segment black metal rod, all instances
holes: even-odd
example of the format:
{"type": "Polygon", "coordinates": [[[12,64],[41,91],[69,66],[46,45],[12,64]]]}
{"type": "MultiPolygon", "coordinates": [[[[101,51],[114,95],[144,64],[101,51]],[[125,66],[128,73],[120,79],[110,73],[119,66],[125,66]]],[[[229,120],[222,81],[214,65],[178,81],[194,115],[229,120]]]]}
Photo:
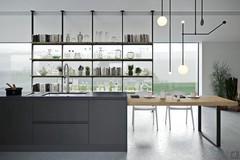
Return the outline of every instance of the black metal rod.
{"type": "Polygon", "coordinates": [[[154,94],[154,80],[153,76],[154,70],[154,62],[153,58],[154,54],[153,56],[154,52],[154,48],[153,44],[154,40],[154,10],[152,10],[151,13],[151,32],[152,36],[151,34],[152,38],[151,36],[152,44],[152,91],[154,94]]]}
{"type": "Polygon", "coordinates": [[[172,57],[172,30],[171,32],[172,29],[172,24],[171,23],[172,19],[171,21],[172,13],[171,6],[172,8],[171,0],[169,0],[169,73],[173,72],[172,71],[172,63],[171,65],[172,57]]]}
{"type": "MultiPolygon", "coordinates": [[[[92,39],[91,37],[92,44],[94,41],[94,12],[92,9],[91,13],[92,27],[92,34],[91,32],[92,35],[92,39]]],[[[94,84],[93,79],[93,60],[91,65],[92,65],[91,69],[92,67],[91,71],[92,70],[91,74],[92,76],[91,80],[92,86],[92,92],[93,90],[93,82],[94,84]]],[[[92,59],[93,57],[93,43],[91,47],[92,47],[92,59]]]]}
{"type": "Polygon", "coordinates": [[[216,122],[217,123],[216,126],[217,124],[216,128],[217,126],[216,130],[217,128],[216,133],[216,146],[219,147],[221,146],[221,110],[219,106],[217,106],[216,111],[216,122]]]}
{"type": "Polygon", "coordinates": [[[197,66],[198,73],[197,76],[197,85],[198,83],[197,88],[197,92],[199,96],[200,90],[199,86],[200,80],[200,78],[199,74],[200,70],[200,59],[199,61],[200,57],[199,51],[200,53],[199,41],[198,43],[198,53],[197,66]]]}
{"type": "MultiPolygon", "coordinates": [[[[61,42],[64,42],[64,10],[61,10],[61,42]]],[[[64,47],[65,46],[61,45],[61,57],[63,60],[63,53],[64,47]]],[[[63,77],[61,77],[61,90],[63,93],[63,81],[64,83],[63,77]]],[[[63,61],[61,61],[61,65],[62,69],[64,66],[63,65],[63,61]]]]}
{"type": "MultiPolygon", "coordinates": [[[[121,27],[122,31],[122,52],[121,59],[123,59],[123,55],[124,49],[123,45],[124,39],[124,10],[121,10],[121,15],[122,29],[121,27]]],[[[123,93],[124,86],[123,77],[122,78],[122,91],[123,93]]],[[[122,62],[122,74],[121,72],[122,76],[123,76],[123,61],[122,62]]]]}
{"type": "Polygon", "coordinates": [[[201,0],[201,18],[200,25],[204,25],[203,11],[203,0],[201,0]]]}
{"type": "Polygon", "coordinates": [[[64,10],[61,10],[61,42],[64,42],[64,10]]]}
{"type": "Polygon", "coordinates": [[[223,25],[226,24],[226,21],[224,21],[216,27],[207,34],[209,34],[213,33],[213,32],[223,25]]]}
{"type": "Polygon", "coordinates": [[[200,35],[200,36],[205,35],[209,35],[215,31],[223,25],[227,23],[228,22],[224,21],[216,27],[210,31],[206,33],[184,33],[185,36],[200,35]]]}
{"type": "Polygon", "coordinates": [[[161,0],[161,16],[163,16],[163,7],[164,3],[163,5],[163,0],[161,0]]]}
{"type": "Polygon", "coordinates": [[[182,65],[184,65],[184,22],[182,22],[182,65]]]}
{"type": "Polygon", "coordinates": [[[201,133],[201,136],[204,138],[213,145],[217,147],[218,147],[220,146],[216,146],[218,145],[214,142],[203,133],[201,133]]]}
{"type": "Polygon", "coordinates": [[[218,147],[222,146],[221,145],[221,110],[219,106],[216,107],[216,143],[212,141],[212,140],[202,133],[202,113],[201,109],[202,110],[201,106],[198,106],[198,130],[203,138],[204,138],[209,142],[215,146],[218,147]]]}
{"type": "MultiPolygon", "coordinates": [[[[34,30],[34,12],[35,11],[31,10],[31,42],[33,42],[34,30]]],[[[33,61],[31,61],[31,90],[33,94],[33,76],[32,78],[33,74],[33,61]]],[[[33,56],[34,49],[33,44],[33,43],[31,43],[31,59],[35,58],[33,56]]]]}
{"type": "MultiPolygon", "coordinates": [[[[92,59],[93,57],[93,49],[94,35],[94,10],[91,10],[91,17],[92,25],[91,23],[92,27],[92,32],[91,30],[92,34],[92,46],[91,44],[92,50],[92,59]]],[[[92,72],[91,71],[92,76],[93,76],[93,60],[92,62],[92,70],[91,68],[92,72]]],[[[91,82],[92,80],[92,92],[93,90],[93,77],[92,77],[91,82]]]]}
{"type": "Polygon", "coordinates": [[[202,114],[201,109],[202,109],[200,105],[198,107],[198,130],[201,134],[202,130],[202,114]]]}
{"type": "Polygon", "coordinates": [[[197,35],[195,36],[202,35],[209,35],[209,33],[184,33],[185,36],[190,36],[197,35]]]}
{"type": "Polygon", "coordinates": [[[194,23],[195,27],[194,32],[196,36],[197,32],[197,0],[195,0],[195,5],[194,3],[195,11],[195,18],[194,16],[195,23],[194,21],[195,25],[194,23]]]}

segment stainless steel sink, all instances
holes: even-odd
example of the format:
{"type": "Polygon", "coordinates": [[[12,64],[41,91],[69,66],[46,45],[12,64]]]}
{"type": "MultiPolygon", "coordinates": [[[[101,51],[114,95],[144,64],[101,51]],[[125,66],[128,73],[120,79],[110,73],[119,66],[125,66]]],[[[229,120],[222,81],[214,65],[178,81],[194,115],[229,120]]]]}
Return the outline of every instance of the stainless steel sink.
{"type": "Polygon", "coordinates": [[[53,97],[82,97],[91,95],[91,93],[84,92],[80,93],[49,93],[42,95],[44,96],[48,97],[46,96],[53,97]]]}

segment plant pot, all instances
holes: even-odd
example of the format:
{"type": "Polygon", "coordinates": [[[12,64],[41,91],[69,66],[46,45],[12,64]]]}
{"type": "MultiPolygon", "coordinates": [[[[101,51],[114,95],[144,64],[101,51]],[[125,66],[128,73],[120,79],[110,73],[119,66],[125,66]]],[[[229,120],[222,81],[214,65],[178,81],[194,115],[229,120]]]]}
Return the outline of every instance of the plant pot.
{"type": "Polygon", "coordinates": [[[17,88],[15,89],[9,88],[4,89],[6,90],[6,96],[21,96],[22,94],[22,88],[17,88]]]}
{"type": "Polygon", "coordinates": [[[90,76],[90,71],[86,71],[86,76],[90,76]]]}
{"type": "Polygon", "coordinates": [[[133,76],[133,71],[131,70],[129,70],[128,73],[129,76],[133,76]]]}

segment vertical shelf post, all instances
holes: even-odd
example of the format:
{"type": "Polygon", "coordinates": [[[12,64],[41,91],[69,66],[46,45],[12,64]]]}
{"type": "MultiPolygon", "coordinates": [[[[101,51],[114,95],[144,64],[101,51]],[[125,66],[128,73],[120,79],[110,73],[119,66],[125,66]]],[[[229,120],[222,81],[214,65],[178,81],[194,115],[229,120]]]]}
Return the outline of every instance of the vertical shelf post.
{"type": "MultiPolygon", "coordinates": [[[[64,42],[64,10],[61,10],[61,42],[64,42]]],[[[65,45],[61,44],[61,59],[63,59],[63,52],[64,46],[65,45]]],[[[63,85],[64,87],[63,80],[63,75],[61,78],[61,92],[63,92],[63,85]]],[[[63,61],[61,61],[61,66],[63,70],[64,68],[63,69],[64,65],[63,67],[63,61]]]]}
{"type": "Polygon", "coordinates": [[[34,50],[33,52],[34,48],[33,43],[34,27],[34,12],[35,11],[31,10],[31,90],[33,94],[33,60],[34,56],[33,58],[33,54],[34,50]]]}
{"type": "Polygon", "coordinates": [[[91,30],[92,34],[92,39],[91,37],[92,45],[91,43],[92,51],[92,66],[91,69],[92,67],[91,71],[92,70],[91,74],[92,74],[91,78],[92,84],[92,93],[93,91],[93,50],[94,36],[94,12],[96,11],[92,10],[91,11],[91,17],[92,25],[91,23],[92,27],[92,32],[91,30]]]}
{"type": "Polygon", "coordinates": [[[153,43],[154,45],[153,41],[154,43],[154,10],[151,10],[151,31],[152,37],[151,35],[152,45],[152,94],[154,91],[154,57],[153,59],[154,53],[154,48],[153,43]]]}
{"type": "Polygon", "coordinates": [[[122,76],[121,78],[123,79],[121,79],[122,81],[122,86],[121,84],[122,88],[122,93],[124,90],[124,84],[123,73],[124,75],[123,69],[124,65],[123,67],[123,55],[124,49],[123,45],[124,41],[124,10],[121,10],[121,19],[122,27],[121,25],[122,32],[121,30],[122,34],[121,32],[122,38],[122,56],[121,54],[122,62],[121,60],[122,64],[122,74],[121,72],[122,76]]]}

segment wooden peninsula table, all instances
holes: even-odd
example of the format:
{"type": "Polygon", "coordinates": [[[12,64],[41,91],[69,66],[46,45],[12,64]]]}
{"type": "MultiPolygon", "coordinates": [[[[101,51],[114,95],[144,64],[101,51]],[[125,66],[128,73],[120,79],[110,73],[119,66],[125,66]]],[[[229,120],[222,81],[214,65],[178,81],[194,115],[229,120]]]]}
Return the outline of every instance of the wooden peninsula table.
{"type": "Polygon", "coordinates": [[[160,97],[148,98],[141,97],[139,98],[131,98],[129,95],[128,100],[128,105],[139,106],[198,106],[198,130],[203,137],[211,143],[216,146],[219,147],[221,146],[221,107],[224,106],[237,106],[238,104],[237,102],[216,96],[203,96],[197,99],[191,98],[183,98],[179,100],[175,98],[167,98],[164,100],[160,100],[160,97]],[[207,136],[202,133],[202,113],[201,108],[203,107],[211,107],[216,109],[216,142],[214,142],[207,137],[207,136]]]}

